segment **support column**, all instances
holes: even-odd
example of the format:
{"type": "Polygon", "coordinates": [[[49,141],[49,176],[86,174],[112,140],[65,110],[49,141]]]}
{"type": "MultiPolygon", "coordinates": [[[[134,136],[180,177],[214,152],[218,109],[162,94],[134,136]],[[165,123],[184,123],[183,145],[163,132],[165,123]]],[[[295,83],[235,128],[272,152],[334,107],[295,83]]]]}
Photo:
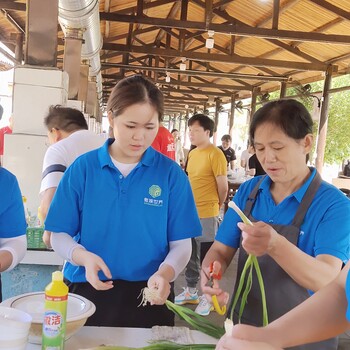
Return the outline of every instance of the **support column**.
{"type": "Polygon", "coordinates": [[[258,87],[253,87],[252,94],[251,102],[251,106],[249,119],[249,123],[250,125],[253,116],[256,110],[256,103],[257,97],[260,91],[260,88],[258,87]]]}
{"type": "Polygon", "coordinates": [[[189,113],[187,109],[185,119],[185,128],[183,140],[183,147],[187,146],[186,145],[187,137],[188,127],[189,113]]]}
{"type": "Polygon", "coordinates": [[[84,105],[86,105],[87,101],[88,82],[89,72],[89,66],[88,61],[85,60],[81,63],[79,72],[80,74],[79,83],[78,100],[84,102],[84,105]]]}
{"type": "Polygon", "coordinates": [[[322,174],[322,170],[324,161],[324,155],[326,143],[327,129],[328,122],[329,102],[330,97],[329,92],[331,85],[331,81],[333,68],[331,65],[327,68],[322,97],[322,104],[319,123],[317,142],[316,151],[317,156],[316,157],[316,169],[322,174]]]}
{"type": "Polygon", "coordinates": [[[214,131],[213,140],[213,144],[216,145],[217,135],[217,131],[219,119],[220,108],[221,104],[221,100],[218,98],[216,98],[215,101],[216,105],[215,106],[215,111],[214,124],[215,122],[214,131]]]}
{"type": "Polygon", "coordinates": [[[284,82],[281,82],[280,94],[280,98],[284,98],[286,95],[287,87],[287,83],[283,81],[284,82]]]}
{"type": "Polygon", "coordinates": [[[23,57],[23,45],[24,37],[23,33],[16,33],[16,39],[15,37],[16,42],[15,51],[15,59],[21,63],[22,63],[23,57]]]}
{"type": "Polygon", "coordinates": [[[57,39],[58,17],[58,0],[45,1],[39,0],[27,0],[26,23],[26,34],[25,57],[25,63],[31,65],[49,67],[56,67],[57,59],[57,39]]]}
{"type": "Polygon", "coordinates": [[[235,102],[236,96],[237,95],[233,94],[231,96],[231,104],[229,120],[229,133],[232,138],[233,130],[234,121],[235,107],[235,102]]]}
{"type": "Polygon", "coordinates": [[[66,31],[64,50],[63,66],[63,70],[67,72],[69,76],[69,85],[68,98],[74,100],[78,100],[78,95],[80,79],[80,71],[81,55],[83,36],[83,29],[67,28],[66,31]]]}
{"type": "Polygon", "coordinates": [[[179,129],[179,134],[181,134],[181,132],[182,124],[183,120],[181,112],[180,111],[179,118],[179,124],[178,131],[179,129]]]}

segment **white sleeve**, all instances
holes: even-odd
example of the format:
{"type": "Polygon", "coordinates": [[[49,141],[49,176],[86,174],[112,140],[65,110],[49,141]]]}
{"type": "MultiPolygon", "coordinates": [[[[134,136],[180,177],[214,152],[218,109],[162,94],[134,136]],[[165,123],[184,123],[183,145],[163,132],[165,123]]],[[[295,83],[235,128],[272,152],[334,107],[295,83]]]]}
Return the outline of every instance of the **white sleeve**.
{"type": "Polygon", "coordinates": [[[192,243],[190,238],[186,239],[174,241],[169,242],[169,252],[160,266],[164,264],[170,265],[175,271],[175,276],[171,282],[175,280],[182,271],[183,271],[190,259],[192,251],[192,243]]]}
{"type": "Polygon", "coordinates": [[[54,251],[56,252],[65,260],[76,266],[77,266],[72,259],[72,254],[75,248],[79,247],[80,248],[85,249],[82,245],[78,244],[69,234],[61,232],[62,233],[56,233],[52,232],[51,235],[51,244],[54,251]]]}
{"type": "Polygon", "coordinates": [[[9,267],[9,268],[4,271],[3,272],[12,270],[24,257],[26,253],[27,247],[27,242],[26,235],[22,235],[20,236],[9,238],[0,238],[0,251],[5,251],[3,250],[9,251],[12,255],[12,263],[9,267]]]}
{"type": "Polygon", "coordinates": [[[45,154],[43,162],[42,177],[40,189],[39,194],[43,193],[47,189],[53,187],[57,187],[67,167],[68,166],[64,156],[64,150],[58,142],[50,146],[47,150],[45,154]]]}

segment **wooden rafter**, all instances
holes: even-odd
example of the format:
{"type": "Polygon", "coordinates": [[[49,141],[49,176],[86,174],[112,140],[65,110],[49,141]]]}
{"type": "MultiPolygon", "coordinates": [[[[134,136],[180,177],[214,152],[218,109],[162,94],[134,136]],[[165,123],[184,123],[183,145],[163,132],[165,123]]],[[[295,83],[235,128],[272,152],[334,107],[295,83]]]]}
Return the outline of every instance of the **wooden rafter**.
{"type": "Polygon", "coordinates": [[[138,46],[129,46],[120,44],[108,43],[103,43],[103,50],[108,50],[122,52],[131,52],[144,54],[147,53],[154,56],[173,57],[185,56],[189,59],[208,62],[219,62],[226,63],[243,64],[247,66],[264,67],[273,67],[292,68],[302,70],[325,71],[327,67],[327,65],[323,63],[317,63],[295,62],[278,60],[254,58],[255,57],[244,57],[236,55],[232,56],[211,53],[191,52],[182,53],[177,50],[138,46]]]}
{"type": "Polygon", "coordinates": [[[207,29],[204,22],[191,21],[173,20],[149,17],[129,15],[123,15],[116,13],[110,13],[100,12],[100,19],[125,23],[137,23],[149,25],[154,25],[155,22],[159,27],[183,29],[193,29],[205,31],[209,29],[213,30],[218,33],[223,33],[223,34],[244,36],[265,38],[291,40],[298,41],[303,41],[322,42],[326,43],[350,45],[350,35],[326,34],[300,31],[280,30],[261,28],[257,28],[240,25],[223,24],[211,23],[207,29]]]}

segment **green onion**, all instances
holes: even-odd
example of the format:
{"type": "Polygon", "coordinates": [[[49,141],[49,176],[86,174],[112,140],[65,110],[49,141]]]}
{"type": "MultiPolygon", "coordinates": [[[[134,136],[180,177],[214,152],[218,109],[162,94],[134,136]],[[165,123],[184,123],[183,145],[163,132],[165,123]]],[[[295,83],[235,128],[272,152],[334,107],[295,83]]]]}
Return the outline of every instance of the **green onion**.
{"type": "Polygon", "coordinates": [[[159,342],[144,347],[138,348],[127,347],[119,346],[100,346],[92,348],[85,350],[137,350],[135,349],[142,350],[211,350],[215,349],[216,345],[214,344],[179,344],[172,342],[159,342]]]}
{"type": "MultiPolygon", "coordinates": [[[[168,300],[165,303],[168,309],[177,315],[184,320],[196,330],[213,337],[219,340],[225,333],[224,328],[217,326],[206,320],[203,316],[199,315],[189,308],[174,304],[174,303],[168,300]]],[[[146,287],[141,292],[142,296],[142,300],[140,305],[145,305],[149,302],[156,299],[157,297],[153,291],[146,287]]]]}
{"type": "Polygon", "coordinates": [[[195,329],[201,331],[201,332],[218,339],[225,334],[224,328],[217,326],[206,320],[203,316],[199,315],[189,308],[177,305],[168,300],[165,303],[169,310],[173,311],[177,315],[184,320],[195,329]]]}
{"type": "MultiPolygon", "coordinates": [[[[240,322],[247,300],[247,298],[252,286],[252,271],[254,267],[256,273],[260,289],[262,300],[263,326],[266,326],[268,323],[268,315],[267,310],[265,290],[262,276],[258,261],[256,256],[249,254],[243,269],[241,275],[236,293],[233,302],[230,315],[230,319],[232,320],[234,311],[239,298],[241,295],[247,271],[249,268],[249,273],[247,279],[245,290],[243,292],[240,305],[238,318],[240,322]]],[[[245,224],[249,225],[253,225],[252,223],[233,201],[232,201],[227,205],[231,208],[237,213],[245,224]]]]}

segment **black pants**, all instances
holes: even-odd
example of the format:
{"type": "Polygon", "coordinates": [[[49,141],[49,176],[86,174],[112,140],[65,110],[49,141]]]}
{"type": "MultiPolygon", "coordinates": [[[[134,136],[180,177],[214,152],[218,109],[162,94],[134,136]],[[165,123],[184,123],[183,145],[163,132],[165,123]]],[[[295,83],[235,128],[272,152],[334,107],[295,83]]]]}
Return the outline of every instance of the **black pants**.
{"type": "Polygon", "coordinates": [[[201,265],[206,254],[209,250],[213,243],[214,242],[201,242],[200,247],[200,263],[201,265]]]}
{"type": "MultiPolygon", "coordinates": [[[[145,328],[150,328],[155,325],[168,326],[174,326],[174,313],[167,309],[166,305],[150,305],[144,306],[140,305],[142,298],[141,292],[143,288],[147,286],[147,281],[132,282],[121,280],[114,280],[112,289],[105,291],[99,291],[93,288],[88,282],[84,283],[72,283],[65,279],[65,281],[69,288],[69,292],[80,295],[88,299],[94,303],[96,307],[96,311],[87,321],[86,326],[128,327],[145,328]]],[[[174,287],[172,283],[169,300],[174,301],[174,287]]]]}

